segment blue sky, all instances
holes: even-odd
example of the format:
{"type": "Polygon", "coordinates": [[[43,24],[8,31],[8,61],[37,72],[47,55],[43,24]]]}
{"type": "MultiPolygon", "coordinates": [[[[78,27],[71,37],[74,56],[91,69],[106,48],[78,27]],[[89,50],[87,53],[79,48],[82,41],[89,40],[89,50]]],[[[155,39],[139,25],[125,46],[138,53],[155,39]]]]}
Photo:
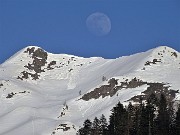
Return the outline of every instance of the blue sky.
{"type": "Polygon", "coordinates": [[[66,53],[85,57],[96,56],[100,56],[106,58],[116,58],[122,56],[144,51],[162,45],[166,45],[180,51],[180,0],[0,0],[0,64],[8,58],[21,49],[29,45],[37,45],[50,52],[55,53],[66,53]],[[107,35],[99,37],[89,32],[86,26],[86,20],[88,16],[95,12],[101,12],[110,17],[112,27],[110,33],[107,35]]]}

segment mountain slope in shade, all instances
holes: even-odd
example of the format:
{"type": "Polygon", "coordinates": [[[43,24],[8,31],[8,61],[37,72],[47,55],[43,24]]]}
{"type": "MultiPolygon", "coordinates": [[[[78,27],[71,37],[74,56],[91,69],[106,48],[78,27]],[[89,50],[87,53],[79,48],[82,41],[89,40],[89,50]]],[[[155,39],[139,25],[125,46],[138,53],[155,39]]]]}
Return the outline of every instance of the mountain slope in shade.
{"type": "Polygon", "coordinates": [[[5,135],[17,135],[21,134],[32,135],[49,135],[53,134],[60,135],[73,135],[87,118],[93,119],[96,116],[103,114],[108,118],[111,108],[119,101],[127,105],[129,101],[137,103],[140,96],[145,100],[150,92],[154,92],[158,95],[162,92],[166,94],[169,100],[178,101],[180,100],[179,90],[180,86],[179,82],[180,78],[180,53],[166,46],[161,46],[148,51],[128,56],[121,57],[116,59],[105,59],[98,57],[85,58],[66,54],[55,54],[49,53],[37,46],[28,46],[18,52],[1,65],[0,66],[0,93],[1,97],[0,102],[0,134],[5,135]]]}

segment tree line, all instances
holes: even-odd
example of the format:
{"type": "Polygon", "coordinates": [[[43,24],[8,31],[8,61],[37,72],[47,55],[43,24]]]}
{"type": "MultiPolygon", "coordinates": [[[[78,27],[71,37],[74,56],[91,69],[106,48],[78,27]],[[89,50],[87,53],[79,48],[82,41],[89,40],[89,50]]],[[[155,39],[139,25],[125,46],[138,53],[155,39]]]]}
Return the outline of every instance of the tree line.
{"type": "Polygon", "coordinates": [[[119,102],[116,106],[112,108],[110,118],[109,116],[109,121],[108,123],[104,115],[103,115],[98,119],[96,116],[92,122],[88,119],[84,121],[83,127],[78,130],[77,135],[180,135],[180,106],[175,110],[172,104],[167,102],[166,98],[163,94],[158,98],[154,95],[156,94],[151,94],[145,103],[141,101],[139,105],[133,105],[130,102],[128,106],[125,106],[119,102]]]}

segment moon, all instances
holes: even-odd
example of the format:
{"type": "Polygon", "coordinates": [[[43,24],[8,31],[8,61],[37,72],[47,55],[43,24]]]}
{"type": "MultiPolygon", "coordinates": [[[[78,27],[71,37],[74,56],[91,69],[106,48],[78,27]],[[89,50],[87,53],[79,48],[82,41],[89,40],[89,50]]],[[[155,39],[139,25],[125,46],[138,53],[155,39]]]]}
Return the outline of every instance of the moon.
{"type": "Polygon", "coordinates": [[[111,22],[108,16],[103,13],[97,12],[96,12],[92,14],[87,17],[86,21],[86,25],[89,31],[95,35],[98,36],[104,36],[108,34],[111,30],[111,22]]]}

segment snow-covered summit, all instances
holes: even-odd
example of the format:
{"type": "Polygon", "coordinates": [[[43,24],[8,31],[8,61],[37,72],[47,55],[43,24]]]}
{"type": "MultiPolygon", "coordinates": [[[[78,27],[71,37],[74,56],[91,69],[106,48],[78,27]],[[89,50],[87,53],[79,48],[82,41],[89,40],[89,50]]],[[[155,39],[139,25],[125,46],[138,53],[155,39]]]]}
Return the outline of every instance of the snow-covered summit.
{"type": "Polygon", "coordinates": [[[41,135],[45,134],[49,135],[53,134],[58,135],[74,135],[76,131],[86,118],[93,118],[102,114],[102,113],[108,116],[112,107],[119,101],[126,104],[130,101],[137,104],[139,96],[143,96],[144,101],[150,92],[158,93],[163,92],[170,97],[169,100],[180,100],[180,95],[178,91],[180,88],[179,82],[180,78],[180,53],[170,47],[162,46],[155,48],[145,52],[134,54],[129,56],[125,56],[115,59],[106,59],[99,57],[84,58],[82,57],[64,54],[56,54],[50,53],[39,47],[35,46],[28,46],[18,52],[0,66],[0,120],[0,134],[5,135],[17,135],[21,134],[32,135],[36,134],[41,135]]]}
{"type": "Polygon", "coordinates": [[[171,62],[178,61],[180,59],[179,52],[178,52],[175,50],[169,47],[165,46],[162,46],[158,47],[154,49],[153,48],[152,55],[151,56],[162,61],[163,62],[171,62]]]}

